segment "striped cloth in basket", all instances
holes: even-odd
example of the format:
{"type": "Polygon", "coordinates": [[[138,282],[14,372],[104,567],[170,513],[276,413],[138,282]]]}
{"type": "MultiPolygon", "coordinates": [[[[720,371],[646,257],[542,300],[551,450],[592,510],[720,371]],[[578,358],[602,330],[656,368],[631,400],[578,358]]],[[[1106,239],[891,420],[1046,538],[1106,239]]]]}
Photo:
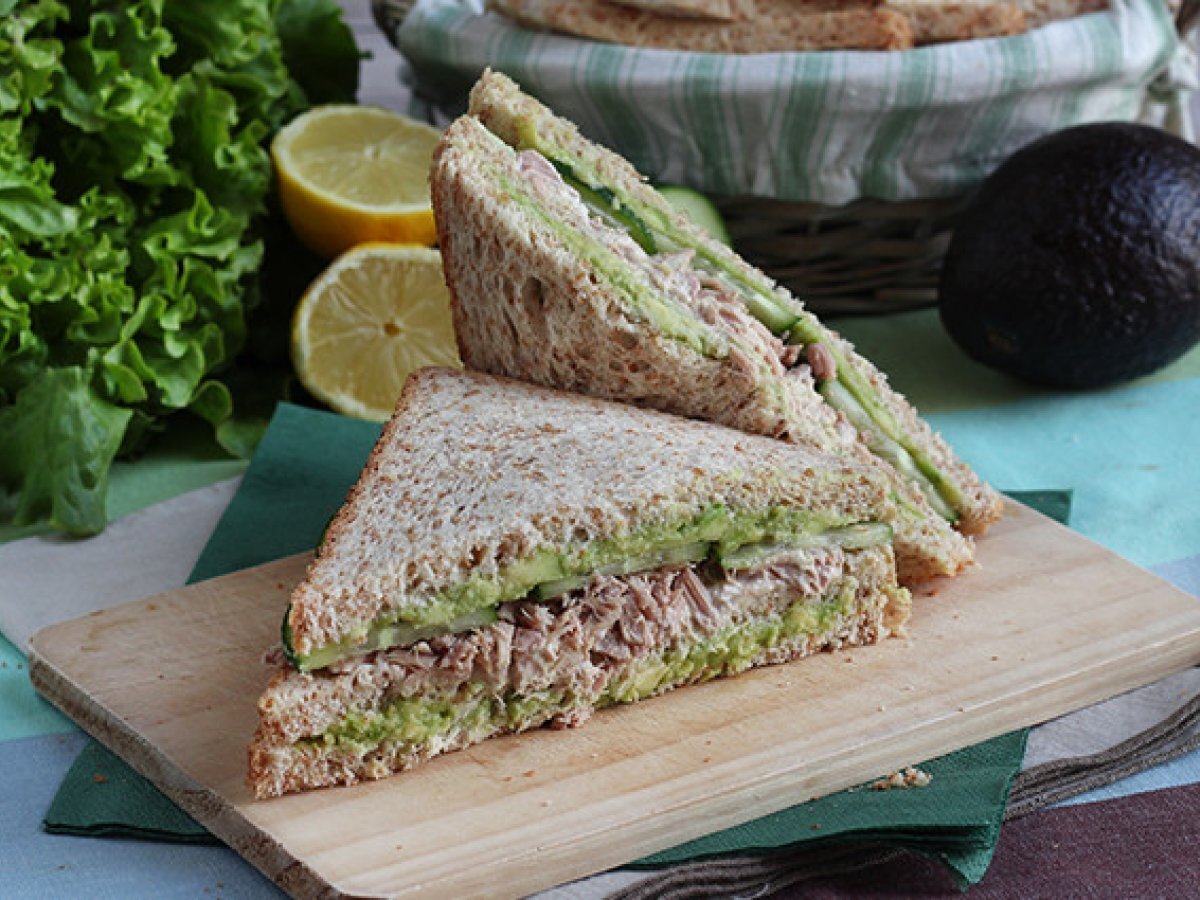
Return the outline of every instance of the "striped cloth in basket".
{"type": "Polygon", "coordinates": [[[951,197],[970,189],[1009,154],[1039,135],[1083,121],[1147,119],[1185,132],[1186,91],[1195,88],[1196,64],[1190,50],[1179,38],[1166,0],[1114,0],[1112,10],[1048,25],[1017,37],[970,41],[891,52],[852,51],[731,55],[635,49],[524,30],[495,13],[483,13],[481,0],[376,0],[377,12],[416,74],[416,90],[445,117],[461,111],[467,89],[486,65],[504,71],[557,111],[576,121],[585,134],[617,149],[652,179],[692,186],[709,194],[807,201],[835,206],[866,197],[890,201],[951,197]]]}

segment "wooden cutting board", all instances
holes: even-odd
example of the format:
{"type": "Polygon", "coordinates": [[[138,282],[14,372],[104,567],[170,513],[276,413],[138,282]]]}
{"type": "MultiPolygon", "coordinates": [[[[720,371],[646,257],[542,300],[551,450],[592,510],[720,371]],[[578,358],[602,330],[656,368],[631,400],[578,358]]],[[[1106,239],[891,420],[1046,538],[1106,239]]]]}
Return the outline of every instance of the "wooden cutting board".
{"type": "Polygon", "coordinates": [[[32,639],[31,678],[41,692],[283,888],[296,895],[450,897],[526,893],[595,872],[1123,692],[1200,661],[1200,601],[1026,507],[1010,503],[1007,517],[981,542],[976,570],[917,593],[910,638],[848,653],[831,653],[600,713],[580,730],[537,732],[494,740],[385,781],[255,802],[244,784],[247,742],[256,723],[255,700],[267,677],[262,651],[275,640],[290,587],[301,576],[307,556],[290,558],[46,628],[32,639]]]}

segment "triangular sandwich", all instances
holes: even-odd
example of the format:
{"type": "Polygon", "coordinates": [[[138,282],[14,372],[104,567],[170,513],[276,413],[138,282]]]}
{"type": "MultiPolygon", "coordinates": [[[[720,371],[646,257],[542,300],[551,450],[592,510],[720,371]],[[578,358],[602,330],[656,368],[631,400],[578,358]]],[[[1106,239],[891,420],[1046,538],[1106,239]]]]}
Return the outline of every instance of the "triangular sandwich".
{"type": "Polygon", "coordinates": [[[258,797],[377,778],[497,734],[542,726],[580,724],[598,707],[644,699],[677,687],[832,648],[872,643],[903,628],[910,600],[895,578],[887,484],[875,472],[789,444],[712,425],[478,374],[428,369],[411,376],[397,409],[289,603],[278,670],[259,702],[260,723],[250,750],[250,781],[258,797]]]}

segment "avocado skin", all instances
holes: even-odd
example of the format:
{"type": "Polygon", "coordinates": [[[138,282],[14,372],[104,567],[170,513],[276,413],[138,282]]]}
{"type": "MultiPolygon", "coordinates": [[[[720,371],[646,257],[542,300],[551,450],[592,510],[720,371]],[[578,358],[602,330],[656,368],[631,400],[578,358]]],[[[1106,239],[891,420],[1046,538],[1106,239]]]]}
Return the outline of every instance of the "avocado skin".
{"type": "Polygon", "coordinates": [[[1077,388],[1100,387],[1148,374],[1177,359],[1200,339],[1200,149],[1159,129],[1126,123],[1098,123],[1059,131],[1019,150],[987,178],[965,209],[946,253],[939,290],[940,316],[950,335],[970,356],[988,366],[1040,385],[1077,388]]]}

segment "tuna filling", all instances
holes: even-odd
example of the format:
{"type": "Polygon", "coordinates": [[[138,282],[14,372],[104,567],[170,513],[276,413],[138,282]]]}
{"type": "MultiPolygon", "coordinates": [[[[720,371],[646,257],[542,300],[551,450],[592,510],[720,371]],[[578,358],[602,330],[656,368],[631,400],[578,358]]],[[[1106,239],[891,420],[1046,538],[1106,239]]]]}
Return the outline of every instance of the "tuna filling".
{"type": "Polygon", "coordinates": [[[620,577],[599,576],[581,588],[552,601],[513,601],[500,606],[496,623],[464,634],[451,635],[335,665],[319,677],[371,679],[373,688],[357,708],[316,736],[300,739],[300,745],[361,753],[382,744],[419,748],[431,742],[462,745],[499,733],[543,725],[574,726],[584,722],[595,708],[642,699],[681,685],[739,672],[751,666],[788,659],[844,639],[857,644],[876,639],[902,619],[907,595],[891,581],[887,554],[881,550],[851,551],[833,547],[781,553],[750,570],[726,572],[712,563],[690,564],[620,577]],[[874,599],[879,629],[867,636],[856,634],[864,592],[874,599]],[[848,563],[857,556],[860,564],[852,570],[848,563]]]}

